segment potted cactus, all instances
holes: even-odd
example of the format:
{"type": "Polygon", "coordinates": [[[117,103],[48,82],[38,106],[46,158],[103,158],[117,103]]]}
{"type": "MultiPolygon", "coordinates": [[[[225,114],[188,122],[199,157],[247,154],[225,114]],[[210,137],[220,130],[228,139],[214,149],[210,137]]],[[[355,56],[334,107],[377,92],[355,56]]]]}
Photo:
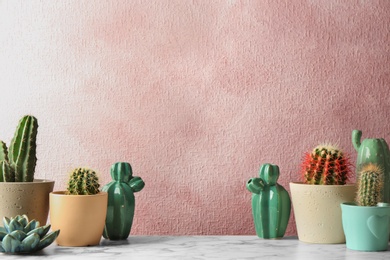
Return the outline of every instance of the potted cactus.
{"type": "Polygon", "coordinates": [[[247,189],[252,193],[252,212],[256,233],[258,237],[268,239],[282,238],[286,231],[290,215],[291,207],[291,203],[289,195],[283,186],[277,183],[279,176],[279,167],[276,165],[266,163],[261,165],[259,172],[259,177],[249,179],[246,185],[247,189]]]}
{"type": "Polygon", "coordinates": [[[311,243],[319,243],[328,244],[345,243],[345,237],[342,226],[340,203],[351,201],[355,198],[356,186],[353,184],[348,184],[352,172],[350,168],[351,166],[348,158],[341,150],[334,146],[330,145],[318,145],[310,153],[306,153],[303,161],[301,167],[302,182],[290,182],[290,188],[294,215],[295,215],[298,237],[300,241],[311,243]]]}
{"type": "Polygon", "coordinates": [[[8,216],[27,215],[31,218],[37,220],[42,224],[46,224],[49,210],[49,193],[53,190],[54,184],[54,180],[36,179],[34,178],[36,162],[37,162],[36,151],[36,141],[38,129],[38,123],[36,118],[30,115],[26,115],[21,118],[15,132],[14,136],[11,141],[9,147],[0,139],[0,199],[0,218],[8,216]]]}
{"type": "Polygon", "coordinates": [[[94,170],[86,168],[76,168],[71,172],[66,191],[56,191],[50,193],[50,220],[53,229],[60,229],[61,233],[56,240],[57,244],[61,246],[90,246],[99,244],[102,236],[106,218],[108,197],[107,193],[99,190],[100,185],[97,174],[94,170]]]}
{"type": "Polygon", "coordinates": [[[347,202],[341,204],[342,214],[342,221],[343,227],[346,237],[346,245],[348,249],[363,251],[384,251],[388,249],[388,245],[390,229],[390,204],[382,202],[384,198],[383,189],[385,178],[383,169],[376,164],[369,163],[365,165],[362,165],[357,182],[357,192],[355,202],[347,202]]]}

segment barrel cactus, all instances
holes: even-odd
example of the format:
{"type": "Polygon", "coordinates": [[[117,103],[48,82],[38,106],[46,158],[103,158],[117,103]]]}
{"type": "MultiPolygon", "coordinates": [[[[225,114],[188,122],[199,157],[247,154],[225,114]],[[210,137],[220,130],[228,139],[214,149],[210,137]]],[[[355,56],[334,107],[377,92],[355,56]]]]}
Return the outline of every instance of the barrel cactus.
{"type": "Polygon", "coordinates": [[[86,168],[78,168],[74,169],[70,176],[67,189],[66,194],[71,195],[92,195],[96,194],[100,192],[99,189],[100,186],[97,174],[94,170],[86,168]]]}
{"type": "Polygon", "coordinates": [[[384,176],[383,171],[378,165],[369,163],[370,164],[363,165],[359,173],[359,176],[357,184],[358,191],[357,192],[356,201],[357,205],[362,206],[376,206],[378,202],[382,202],[383,198],[383,194],[381,192],[384,182],[384,176]]]}
{"type": "Polygon", "coordinates": [[[4,217],[3,222],[4,228],[0,232],[0,252],[13,254],[20,253],[32,253],[42,249],[50,245],[58,236],[61,230],[58,230],[48,233],[50,229],[51,225],[40,226],[39,221],[33,220],[29,221],[27,215],[18,215],[12,218],[4,217]]]}
{"type": "Polygon", "coordinates": [[[0,181],[5,182],[32,182],[34,179],[35,168],[37,159],[36,156],[36,141],[38,125],[37,119],[33,116],[27,115],[20,120],[12,140],[8,149],[6,144],[2,141],[0,141],[0,181]]]}
{"type": "Polygon", "coordinates": [[[303,182],[307,184],[324,185],[344,185],[348,180],[351,174],[349,158],[339,149],[332,145],[319,145],[315,147],[311,153],[306,153],[304,160],[301,166],[302,168],[303,182]]]}

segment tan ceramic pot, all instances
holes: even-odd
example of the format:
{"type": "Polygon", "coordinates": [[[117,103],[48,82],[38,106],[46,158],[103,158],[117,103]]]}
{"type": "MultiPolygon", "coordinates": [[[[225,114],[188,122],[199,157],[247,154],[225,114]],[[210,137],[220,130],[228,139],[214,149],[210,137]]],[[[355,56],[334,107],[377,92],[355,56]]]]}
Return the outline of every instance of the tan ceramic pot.
{"type": "Polygon", "coordinates": [[[60,233],[56,240],[57,244],[61,246],[91,246],[99,244],[104,230],[107,208],[108,196],[106,192],[101,192],[95,195],[65,195],[65,191],[50,192],[50,220],[53,230],[59,229],[60,233]]]}
{"type": "Polygon", "coordinates": [[[26,214],[30,220],[34,219],[40,222],[41,227],[47,223],[49,208],[49,193],[53,191],[55,181],[49,180],[36,179],[32,182],[0,182],[0,225],[3,226],[2,220],[4,216],[9,217],[26,214]]]}
{"type": "Polygon", "coordinates": [[[338,185],[315,185],[299,183],[290,183],[290,188],[294,214],[296,222],[298,237],[300,241],[309,243],[332,244],[345,243],[345,237],[342,225],[341,203],[354,201],[356,193],[356,184],[338,185]]]}

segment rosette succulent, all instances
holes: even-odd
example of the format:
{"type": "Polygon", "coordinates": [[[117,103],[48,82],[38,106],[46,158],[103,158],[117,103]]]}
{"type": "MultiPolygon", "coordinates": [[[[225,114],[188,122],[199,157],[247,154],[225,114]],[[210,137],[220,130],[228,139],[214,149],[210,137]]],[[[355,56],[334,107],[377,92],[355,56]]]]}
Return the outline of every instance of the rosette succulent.
{"type": "Polygon", "coordinates": [[[27,215],[18,215],[13,218],[4,217],[3,220],[4,228],[0,230],[0,252],[12,254],[25,253],[32,253],[42,249],[49,245],[58,237],[60,230],[48,233],[51,225],[40,226],[39,221],[33,220],[29,221],[27,215]]]}

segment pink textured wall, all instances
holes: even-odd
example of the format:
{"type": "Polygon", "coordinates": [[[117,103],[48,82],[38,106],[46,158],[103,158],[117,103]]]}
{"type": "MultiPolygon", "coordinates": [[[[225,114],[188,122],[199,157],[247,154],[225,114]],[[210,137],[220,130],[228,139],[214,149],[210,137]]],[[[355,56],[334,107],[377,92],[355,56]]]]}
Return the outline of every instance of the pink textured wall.
{"type": "MultiPolygon", "coordinates": [[[[116,161],[127,161],[132,164],[134,172],[146,181],[145,189],[136,194],[136,214],[132,234],[254,234],[250,203],[251,195],[245,188],[246,180],[257,175],[260,164],[267,162],[280,165],[280,183],[288,189],[288,182],[297,180],[297,173],[302,155],[320,142],[336,142],[356,160],[350,138],[352,129],[363,129],[363,137],[383,137],[390,143],[390,98],[388,89],[390,82],[390,2],[386,0],[360,1],[320,0],[274,1],[189,1],[177,0],[155,1],[11,1],[0,0],[0,138],[9,143],[20,116],[32,113],[39,119],[37,178],[56,179],[56,189],[64,189],[68,173],[73,167],[86,166],[99,171],[102,185],[110,181],[109,166],[116,161]]],[[[287,234],[296,233],[293,216],[287,234]]]]}

